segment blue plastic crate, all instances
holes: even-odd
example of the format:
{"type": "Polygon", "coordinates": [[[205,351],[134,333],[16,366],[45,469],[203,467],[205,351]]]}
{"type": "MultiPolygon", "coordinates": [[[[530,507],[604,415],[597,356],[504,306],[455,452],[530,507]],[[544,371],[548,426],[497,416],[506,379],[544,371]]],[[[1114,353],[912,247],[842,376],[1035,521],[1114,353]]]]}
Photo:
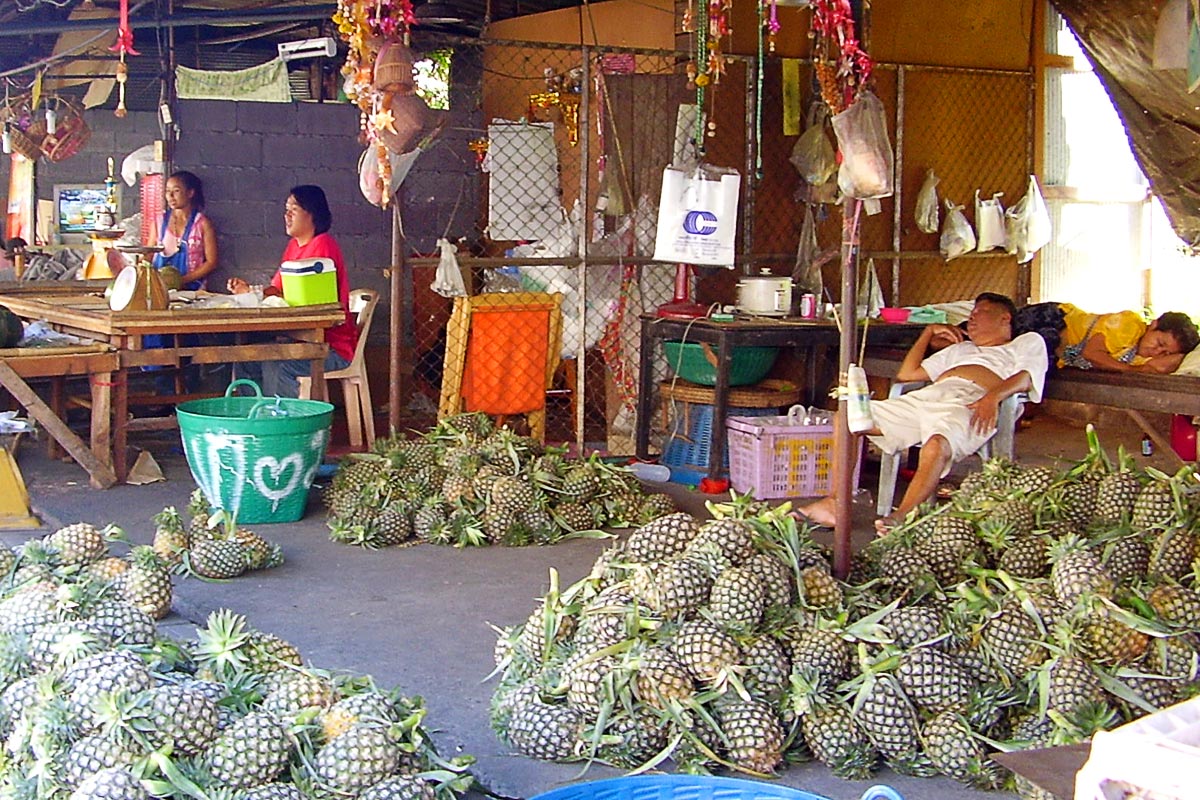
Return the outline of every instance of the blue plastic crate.
{"type": "MultiPolygon", "coordinates": [[[[695,485],[707,474],[712,437],[713,419],[713,406],[709,404],[671,400],[671,422],[660,463],[671,468],[671,482],[695,485]]],[[[757,408],[741,407],[728,407],[727,416],[757,417],[775,415],[779,413],[778,407],[757,408]]],[[[727,472],[729,467],[728,446],[723,456],[722,470],[727,472]]]]}
{"type": "MultiPolygon", "coordinates": [[[[737,778],[673,774],[669,775],[640,775],[577,783],[536,795],[529,800],[828,800],[823,796],[776,783],[737,778]]],[[[866,789],[861,800],[903,800],[895,790],[886,786],[879,785],[866,789]]]]}

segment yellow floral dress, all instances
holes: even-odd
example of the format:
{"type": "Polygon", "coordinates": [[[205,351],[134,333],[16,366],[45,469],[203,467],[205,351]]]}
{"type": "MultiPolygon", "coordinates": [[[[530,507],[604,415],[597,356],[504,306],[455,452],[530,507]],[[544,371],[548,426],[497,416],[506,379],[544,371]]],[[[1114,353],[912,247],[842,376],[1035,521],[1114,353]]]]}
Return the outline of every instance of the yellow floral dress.
{"type": "Polygon", "coordinates": [[[1082,354],[1083,347],[1090,338],[1097,334],[1103,335],[1108,353],[1116,360],[1133,365],[1145,363],[1148,359],[1137,355],[1137,345],[1149,326],[1136,311],[1126,311],[1104,314],[1093,314],[1082,310],[1070,304],[1064,303],[1060,307],[1064,315],[1064,329],[1062,337],[1062,348],[1057,366],[1089,369],[1093,366],[1082,354]]]}

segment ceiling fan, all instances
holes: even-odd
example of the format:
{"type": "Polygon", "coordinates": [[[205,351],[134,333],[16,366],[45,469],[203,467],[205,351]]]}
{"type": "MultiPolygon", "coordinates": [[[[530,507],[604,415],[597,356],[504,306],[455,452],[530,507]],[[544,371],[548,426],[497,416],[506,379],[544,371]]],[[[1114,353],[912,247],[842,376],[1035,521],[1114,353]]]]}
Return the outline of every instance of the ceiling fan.
{"type": "Polygon", "coordinates": [[[429,0],[414,7],[415,24],[412,31],[418,35],[423,31],[429,32],[477,37],[484,29],[490,20],[490,14],[488,10],[480,17],[462,9],[450,0],[429,0]]]}

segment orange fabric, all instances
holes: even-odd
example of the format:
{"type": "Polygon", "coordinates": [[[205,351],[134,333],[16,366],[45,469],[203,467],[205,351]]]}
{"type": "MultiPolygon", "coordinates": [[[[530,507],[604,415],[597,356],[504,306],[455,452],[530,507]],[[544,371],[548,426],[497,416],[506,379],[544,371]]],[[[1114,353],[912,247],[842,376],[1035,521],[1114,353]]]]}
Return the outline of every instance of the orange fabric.
{"type": "Polygon", "coordinates": [[[473,311],[464,372],[462,393],[467,411],[480,411],[490,414],[520,414],[544,408],[546,394],[546,363],[549,345],[550,309],[510,307],[496,308],[479,307],[473,311]]]}

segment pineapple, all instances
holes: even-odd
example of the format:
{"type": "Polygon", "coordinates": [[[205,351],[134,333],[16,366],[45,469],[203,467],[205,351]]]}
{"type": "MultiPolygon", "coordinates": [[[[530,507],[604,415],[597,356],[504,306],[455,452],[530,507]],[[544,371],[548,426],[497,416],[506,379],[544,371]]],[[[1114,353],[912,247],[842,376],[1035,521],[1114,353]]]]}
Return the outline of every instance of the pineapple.
{"type": "MultiPolygon", "coordinates": [[[[652,610],[669,619],[683,619],[693,614],[700,606],[709,601],[714,584],[703,567],[695,562],[687,559],[676,559],[665,563],[657,569],[645,567],[636,569],[632,574],[630,588],[634,596],[652,610]]],[[[757,615],[761,617],[765,591],[758,576],[750,575],[746,582],[752,593],[756,586],[759,593],[748,598],[751,610],[757,609],[757,615]],[[756,585],[749,579],[759,580],[756,585]]],[[[728,580],[723,591],[726,606],[734,599],[728,580]]],[[[742,607],[731,607],[722,609],[731,614],[742,607]]]]}
{"type": "Polygon", "coordinates": [[[70,795],[69,800],[149,800],[150,796],[137,778],[125,767],[112,766],[97,770],[82,780],[70,795]]]}
{"type": "Polygon", "coordinates": [[[848,677],[851,669],[852,655],[850,644],[835,632],[819,629],[809,629],[791,641],[791,653],[794,670],[808,669],[816,673],[829,685],[835,685],[848,677]]]}
{"type": "Polygon", "coordinates": [[[102,718],[96,702],[101,696],[119,692],[136,693],[152,687],[154,681],[146,665],[137,657],[125,651],[117,651],[131,656],[90,671],[78,678],[69,699],[69,707],[85,729],[89,731],[100,724],[102,718]]]}
{"type": "Polygon", "coordinates": [[[841,586],[829,573],[826,569],[818,566],[812,566],[801,570],[799,584],[803,601],[808,607],[823,609],[836,609],[841,607],[844,598],[841,586]]]}
{"type": "Polygon", "coordinates": [[[650,493],[641,497],[637,512],[637,521],[642,524],[647,524],[661,517],[670,515],[676,512],[676,505],[669,495],[662,493],[650,493]]]}
{"type": "MultiPolygon", "coordinates": [[[[1129,471],[1124,463],[1122,471],[1114,472],[1103,477],[1098,484],[1094,512],[1093,521],[1107,527],[1118,525],[1130,516],[1142,487],[1135,474],[1129,471]]],[[[1128,460],[1123,453],[1122,463],[1128,460]]]]}
{"type": "Polygon", "coordinates": [[[792,678],[794,707],[801,715],[800,722],[804,740],[816,759],[827,766],[836,777],[851,780],[865,780],[871,776],[878,760],[878,752],[854,719],[850,707],[826,688],[830,684],[811,670],[801,670],[792,678]]]}
{"type": "Polygon", "coordinates": [[[685,552],[703,552],[707,546],[713,545],[735,566],[739,566],[755,554],[752,530],[748,523],[742,520],[725,518],[713,520],[703,523],[696,535],[688,545],[685,552]]]}
{"type": "Polygon", "coordinates": [[[646,649],[636,660],[636,676],[633,684],[636,695],[642,702],[654,708],[665,708],[670,701],[675,700],[685,701],[692,697],[695,689],[693,679],[682,663],[666,648],[656,646],[646,649]]]}
{"type": "Polygon", "coordinates": [[[1198,553],[1198,542],[1196,534],[1189,528],[1179,527],[1172,527],[1164,530],[1159,535],[1152,549],[1148,574],[1155,577],[1179,580],[1191,571],[1191,565],[1198,553]]]}
{"type": "Polygon", "coordinates": [[[1103,561],[1109,573],[1118,584],[1145,577],[1150,569],[1150,547],[1141,535],[1131,535],[1114,539],[1105,546],[1103,561]]]}
{"type": "Polygon", "coordinates": [[[1160,619],[1170,624],[1194,631],[1200,628],[1200,594],[1189,588],[1175,584],[1164,583],[1153,588],[1147,599],[1160,619]]]}
{"type": "Polygon", "coordinates": [[[863,684],[854,713],[855,719],[878,750],[889,763],[902,765],[914,760],[917,754],[918,717],[909,700],[893,677],[886,674],[876,674],[874,680],[863,684]]]}
{"type": "Polygon", "coordinates": [[[597,717],[606,701],[611,702],[606,696],[611,693],[606,687],[606,678],[616,667],[617,663],[615,658],[607,656],[597,657],[589,653],[577,653],[564,662],[561,671],[561,677],[566,686],[566,697],[569,705],[590,717],[597,717]]]}
{"type": "Polygon", "coordinates": [[[1001,553],[997,563],[998,568],[1017,578],[1034,579],[1045,577],[1050,567],[1047,559],[1049,544],[1045,537],[1034,535],[1028,535],[1013,539],[1001,553]]]}
{"type": "Polygon", "coordinates": [[[1020,467],[1012,479],[1012,491],[1031,498],[1039,498],[1046,494],[1051,487],[1056,477],[1054,471],[1048,467],[1039,466],[1020,467]]]}
{"type": "Polygon", "coordinates": [[[46,624],[40,627],[29,636],[26,643],[26,656],[32,669],[37,672],[68,667],[82,659],[108,648],[111,644],[100,627],[85,621],[73,620],[46,624]]]}
{"type": "Polygon", "coordinates": [[[773,556],[763,553],[758,553],[751,557],[743,566],[757,574],[762,581],[766,590],[766,600],[768,608],[773,607],[786,607],[791,604],[795,595],[793,574],[785,564],[773,556]]]}
{"type": "Polygon", "coordinates": [[[536,499],[536,493],[533,486],[524,478],[517,476],[504,476],[496,479],[491,488],[490,497],[491,505],[503,511],[507,511],[517,514],[531,507],[536,499]]]}
{"type": "Polygon", "coordinates": [[[932,570],[928,562],[912,548],[897,544],[886,550],[880,558],[879,573],[882,581],[901,592],[917,589],[927,586],[931,581],[932,570]]]}
{"type": "Polygon", "coordinates": [[[754,773],[769,774],[782,762],[784,732],[778,716],[771,706],[763,702],[751,700],[726,703],[718,708],[718,720],[726,741],[726,757],[737,767],[754,773]]]}
{"type": "Polygon", "coordinates": [[[1020,677],[1043,660],[1045,651],[1040,643],[1042,636],[1037,622],[1026,613],[1018,602],[1003,602],[997,613],[990,617],[982,629],[981,638],[984,649],[996,663],[1014,676],[1020,677]]]}
{"type": "Polygon", "coordinates": [[[121,557],[110,556],[88,564],[85,569],[86,574],[98,581],[104,583],[115,583],[120,580],[130,567],[130,563],[121,557]]]}
{"type": "Polygon", "coordinates": [[[934,766],[943,774],[955,780],[984,788],[996,788],[999,784],[999,771],[994,764],[987,760],[968,723],[959,713],[952,711],[942,711],[928,720],[920,730],[921,742],[925,753],[934,766]]]}
{"type": "Polygon", "coordinates": [[[557,524],[566,531],[576,532],[596,529],[596,519],[589,507],[584,504],[573,502],[561,502],[554,507],[552,514],[557,524]]]}
{"type": "Polygon", "coordinates": [[[264,683],[265,695],[260,709],[271,713],[280,720],[289,721],[307,709],[327,709],[335,700],[334,690],[329,681],[313,673],[301,670],[286,669],[270,673],[264,683]]]}
{"type": "Polygon", "coordinates": [[[408,503],[397,499],[384,507],[377,516],[374,522],[374,540],[378,546],[385,547],[399,544],[407,540],[413,535],[413,530],[408,503]]]}
{"type": "Polygon", "coordinates": [[[585,504],[598,494],[601,488],[601,480],[595,465],[587,461],[576,465],[567,471],[563,479],[561,493],[567,500],[578,503],[585,504]]]}
{"type": "Polygon", "coordinates": [[[1012,498],[1000,502],[994,506],[983,521],[983,525],[992,530],[1002,530],[1012,536],[1025,536],[1032,533],[1035,522],[1035,513],[1028,500],[1020,498],[1012,498]]]}
{"type": "Polygon", "coordinates": [[[548,704],[534,696],[517,704],[510,715],[505,733],[510,745],[522,754],[535,758],[556,761],[572,759],[577,756],[582,746],[583,719],[579,712],[569,706],[548,704]]]}
{"type": "Polygon", "coordinates": [[[234,539],[220,538],[208,538],[194,543],[189,555],[189,563],[195,574],[209,579],[228,579],[236,577],[244,573],[247,567],[246,560],[241,544],[234,539]]]}
{"type": "Polygon", "coordinates": [[[624,553],[630,559],[643,562],[665,560],[680,553],[701,529],[699,521],[689,514],[679,512],[660,517],[644,525],[630,534],[624,545],[624,553]]]}
{"type": "Polygon", "coordinates": [[[240,800],[304,800],[304,796],[298,787],[293,784],[280,782],[271,782],[253,787],[239,794],[240,800]]]}
{"type": "Polygon", "coordinates": [[[649,762],[666,747],[668,731],[661,723],[656,713],[645,709],[638,709],[631,712],[618,711],[609,721],[604,731],[604,738],[612,743],[601,744],[597,754],[599,759],[629,769],[640,767],[649,762]]]}
{"type": "Polygon", "coordinates": [[[929,648],[913,648],[903,655],[895,672],[895,678],[908,697],[922,710],[933,713],[950,710],[963,711],[967,708],[976,681],[949,656],[929,648]]]}
{"type": "Polygon", "coordinates": [[[239,545],[242,551],[243,559],[247,570],[257,570],[265,568],[271,552],[270,543],[260,535],[245,528],[234,526],[231,539],[239,545]]]}
{"type": "Polygon", "coordinates": [[[776,701],[782,696],[788,684],[788,679],[791,668],[790,659],[783,646],[772,636],[764,635],[745,643],[743,649],[744,682],[747,689],[755,698],[776,701]]]}
{"type": "Polygon", "coordinates": [[[702,684],[710,684],[717,681],[728,668],[740,663],[742,656],[737,641],[711,623],[698,619],[683,623],[676,632],[669,648],[695,679],[702,684]]]}
{"type": "MultiPolygon", "coordinates": [[[[436,796],[434,785],[428,781],[415,776],[393,775],[369,787],[359,795],[359,800],[435,800],[436,796]]],[[[260,800],[252,797],[248,793],[242,800],[260,800]]],[[[302,796],[297,792],[296,800],[302,800],[302,796]]],[[[293,800],[293,798],[287,798],[279,800],[293,800]]]]}
{"type": "Polygon", "coordinates": [[[891,633],[893,642],[899,647],[906,649],[913,648],[936,639],[941,635],[943,622],[942,614],[936,607],[926,606],[900,606],[887,613],[882,622],[891,633]]]}
{"type": "Polygon", "coordinates": [[[225,729],[202,756],[203,762],[214,779],[235,789],[246,789],[275,780],[285,769],[292,750],[293,742],[286,725],[271,713],[259,710],[238,719],[225,729]]]}
{"type": "Polygon", "coordinates": [[[1060,518],[1069,523],[1076,528],[1083,529],[1089,524],[1094,515],[1098,486],[1095,482],[1066,483],[1059,491],[1054,501],[1058,509],[1060,518]]]}
{"type": "Polygon", "coordinates": [[[170,744],[172,755],[183,756],[197,755],[207,748],[217,737],[220,714],[216,703],[199,691],[185,686],[173,685],[164,685],[145,693],[143,701],[147,707],[147,720],[150,725],[148,734],[154,747],[159,748],[170,744]]]}
{"type": "Polygon", "coordinates": [[[106,556],[108,552],[108,544],[103,533],[90,524],[79,522],[60,528],[45,538],[45,545],[57,552],[60,563],[64,565],[85,564],[98,560],[106,556]]]}
{"type": "MultiPolygon", "coordinates": [[[[722,628],[736,632],[751,629],[761,620],[766,608],[766,589],[758,575],[751,570],[739,567],[733,567],[722,572],[713,582],[708,601],[711,620],[722,628]]],[[[840,601],[840,593],[835,582],[829,577],[837,596],[840,601]]]]}
{"type": "Polygon", "coordinates": [[[101,600],[88,611],[87,619],[103,632],[104,636],[115,644],[132,647],[147,646],[153,642],[157,632],[155,621],[147,614],[133,605],[120,599],[101,600]]]}
{"type": "Polygon", "coordinates": [[[1133,504],[1131,515],[1131,526],[1138,531],[1145,531],[1169,527],[1174,521],[1176,509],[1173,489],[1170,480],[1155,478],[1141,488],[1133,504]]]}
{"type": "Polygon", "coordinates": [[[302,656],[296,647],[278,636],[258,631],[252,630],[247,632],[245,646],[248,669],[251,673],[263,675],[303,665],[302,656]]]}
{"type": "Polygon", "coordinates": [[[131,765],[142,754],[129,743],[110,736],[90,735],[81,738],[74,742],[63,756],[59,771],[63,783],[69,788],[76,788],[84,785],[88,780],[109,769],[131,765]]]}
{"type": "Polygon", "coordinates": [[[137,608],[156,620],[162,619],[169,613],[172,599],[172,587],[170,575],[163,563],[150,546],[138,546],[131,553],[131,565],[120,584],[122,597],[137,608]]]}
{"type": "Polygon", "coordinates": [[[189,519],[188,524],[188,534],[191,542],[206,538],[210,535],[210,518],[213,507],[203,493],[201,489],[197,488],[190,497],[186,510],[189,519]]]}
{"type": "Polygon", "coordinates": [[[173,505],[165,508],[154,517],[155,530],[152,547],[158,555],[168,567],[174,567],[182,563],[184,553],[190,548],[190,538],[180,515],[173,505]]]}
{"type": "Polygon", "coordinates": [[[390,776],[399,764],[402,753],[400,741],[388,725],[360,722],[318,750],[313,766],[315,782],[321,790],[340,796],[353,796],[390,776]]]}
{"type": "Polygon", "coordinates": [[[1095,612],[1086,613],[1079,623],[1079,648],[1087,657],[1100,664],[1113,665],[1131,664],[1141,658],[1145,652],[1149,643],[1149,636],[1106,614],[1095,612]]]}
{"type": "Polygon", "coordinates": [[[1047,689],[1046,708],[1069,718],[1086,709],[1089,704],[1104,703],[1105,694],[1100,680],[1087,661],[1078,657],[1062,656],[1048,663],[1048,679],[1045,683],[1047,689]]]}
{"type": "Polygon", "coordinates": [[[1100,559],[1082,538],[1073,535],[1066,537],[1050,548],[1051,572],[1051,581],[1055,594],[1062,603],[1072,605],[1087,596],[1110,597],[1113,591],[1113,581],[1100,559]]]}

